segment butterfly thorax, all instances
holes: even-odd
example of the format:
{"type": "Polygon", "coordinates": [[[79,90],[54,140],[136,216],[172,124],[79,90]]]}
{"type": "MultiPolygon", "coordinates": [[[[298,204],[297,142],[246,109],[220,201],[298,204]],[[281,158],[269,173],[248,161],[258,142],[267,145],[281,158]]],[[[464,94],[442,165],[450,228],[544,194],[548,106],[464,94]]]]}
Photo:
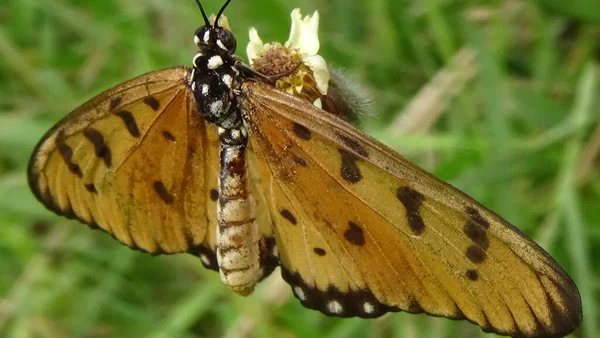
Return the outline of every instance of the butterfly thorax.
{"type": "Polygon", "coordinates": [[[239,128],[242,124],[241,115],[233,92],[239,87],[240,70],[236,69],[236,64],[240,61],[234,56],[236,41],[231,32],[225,28],[206,25],[197,29],[193,39],[200,51],[193,57],[193,71],[190,78],[190,85],[199,111],[207,121],[215,124],[220,127],[227,129],[239,128]]]}

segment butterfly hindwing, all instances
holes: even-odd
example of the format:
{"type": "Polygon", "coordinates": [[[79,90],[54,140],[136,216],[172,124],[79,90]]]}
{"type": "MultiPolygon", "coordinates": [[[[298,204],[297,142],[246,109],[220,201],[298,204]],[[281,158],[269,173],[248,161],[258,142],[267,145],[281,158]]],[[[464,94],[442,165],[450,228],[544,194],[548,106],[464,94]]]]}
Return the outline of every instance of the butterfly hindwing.
{"type": "Polygon", "coordinates": [[[190,70],[184,66],[149,73],[124,83],[94,98],[67,116],[46,134],[35,150],[29,168],[30,185],[38,198],[51,210],[107,231],[125,245],[155,254],[164,253],[189,252],[199,255],[208,267],[217,268],[214,256],[214,240],[206,236],[216,228],[216,193],[219,159],[213,143],[216,137],[216,127],[206,124],[198,113],[186,82],[190,70]]]}
{"type": "Polygon", "coordinates": [[[308,103],[258,83],[246,83],[241,101],[257,160],[274,225],[275,236],[280,253],[283,275],[304,305],[330,315],[372,317],[390,311],[424,312],[439,316],[470,320],[486,330],[512,335],[536,336],[559,335],[579,324],[581,303],[573,282],[551,257],[513,226],[456,189],[432,176],[373,139],[344,122],[327,114],[308,103]]]}

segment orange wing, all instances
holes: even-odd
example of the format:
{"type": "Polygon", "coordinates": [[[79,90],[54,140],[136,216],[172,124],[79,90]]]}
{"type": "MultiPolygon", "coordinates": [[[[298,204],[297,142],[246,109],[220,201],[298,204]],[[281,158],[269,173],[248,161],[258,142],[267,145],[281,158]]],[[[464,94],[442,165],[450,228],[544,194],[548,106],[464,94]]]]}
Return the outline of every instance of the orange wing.
{"type": "Polygon", "coordinates": [[[217,179],[219,170],[218,149],[218,137],[214,126],[206,124],[197,110],[187,84],[190,69],[183,66],[149,73],[114,87],[86,103],[68,115],[46,134],[35,150],[29,165],[29,183],[36,196],[48,209],[108,232],[125,245],[155,254],[189,252],[200,256],[207,267],[218,269],[214,253],[216,218],[217,179]]]}
{"type": "Polygon", "coordinates": [[[258,83],[245,83],[241,99],[245,120],[249,126],[251,142],[257,157],[257,164],[272,219],[284,277],[304,306],[335,316],[376,317],[388,311],[405,311],[468,320],[488,331],[509,335],[536,336],[561,336],[573,331],[581,320],[581,303],[578,291],[570,278],[548,254],[516,228],[463,193],[429,174],[380,143],[346,123],[301,100],[258,83]]]}

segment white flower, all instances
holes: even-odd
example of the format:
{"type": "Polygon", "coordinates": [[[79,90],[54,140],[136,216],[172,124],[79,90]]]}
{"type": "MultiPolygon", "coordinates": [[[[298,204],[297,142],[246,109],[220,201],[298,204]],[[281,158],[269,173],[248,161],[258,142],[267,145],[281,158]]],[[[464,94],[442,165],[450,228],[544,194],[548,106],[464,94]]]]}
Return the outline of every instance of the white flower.
{"type": "MultiPolygon", "coordinates": [[[[322,95],[327,95],[329,81],[331,77],[327,67],[326,61],[321,56],[317,54],[320,46],[318,37],[319,17],[318,11],[315,11],[312,16],[306,16],[303,19],[299,8],[292,10],[291,17],[292,21],[289,39],[285,42],[284,46],[299,53],[302,61],[313,73],[317,88],[322,95]]],[[[265,52],[272,44],[265,44],[260,38],[256,29],[252,27],[249,32],[250,41],[247,47],[247,53],[251,64],[265,52]]]]}
{"type": "Polygon", "coordinates": [[[289,48],[293,48],[298,49],[303,56],[310,55],[316,55],[319,49],[320,45],[318,37],[319,15],[318,11],[314,11],[313,16],[307,16],[303,19],[299,8],[297,8],[292,11],[291,16],[292,21],[290,34],[288,40],[284,45],[289,48]]]}
{"type": "Polygon", "coordinates": [[[250,28],[249,33],[249,40],[250,40],[246,49],[247,54],[251,65],[255,59],[259,58],[261,53],[271,45],[269,44],[265,44],[259,36],[257,30],[254,28],[250,28]]]}

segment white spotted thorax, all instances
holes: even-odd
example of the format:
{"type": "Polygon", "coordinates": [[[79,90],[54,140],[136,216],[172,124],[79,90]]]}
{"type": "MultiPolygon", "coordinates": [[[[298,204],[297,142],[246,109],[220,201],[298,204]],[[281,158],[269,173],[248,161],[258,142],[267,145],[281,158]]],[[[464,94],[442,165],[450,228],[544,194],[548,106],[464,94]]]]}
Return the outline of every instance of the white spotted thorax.
{"type": "MultiPolygon", "coordinates": [[[[290,34],[288,39],[283,46],[292,54],[296,54],[299,61],[309,69],[316,83],[316,87],[321,95],[327,95],[328,91],[329,82],[331,78],[326,62],[323,57],[317,54],[320,48],[320,44],[318,35],[319,19],[319,14],[316,10],[312,15],[307,15],[303,19],[299,8],[292,10],[291,17],[292,20],[290,34]]],[[[249,32],[250,41],[246,50],[250,64],[254,66],[257,61],[274,48],[281,47],[281,45],[274,43],[264,43],[259,36],[256,28],[251,28],[249,32]]],[[[290,94],[295,95],[302,92],[304,84],[303,79],[306,71],[300,68],[286,79],[288,85],[285,90],[290,94]]],[[[319,106],[321,102],[315,102],[315,105],[319,106]]]]}
{"type": "Polygon", "coordinates": [[[226,129],[239,128],[242,124],[241,115],[235,98],[236,80],[239,80],[239,70],[236,69],[238,61],[234,54],[236,49],[236,40],[230,30],[226,17],[221,15],[218,24],[215,22],[216,18],[212,17],[212,23],[207,23],[196,30],[193,39],[199,50],[193,58],[193,67],[189,81],[198,110],[206,120],[226,129]]]}

